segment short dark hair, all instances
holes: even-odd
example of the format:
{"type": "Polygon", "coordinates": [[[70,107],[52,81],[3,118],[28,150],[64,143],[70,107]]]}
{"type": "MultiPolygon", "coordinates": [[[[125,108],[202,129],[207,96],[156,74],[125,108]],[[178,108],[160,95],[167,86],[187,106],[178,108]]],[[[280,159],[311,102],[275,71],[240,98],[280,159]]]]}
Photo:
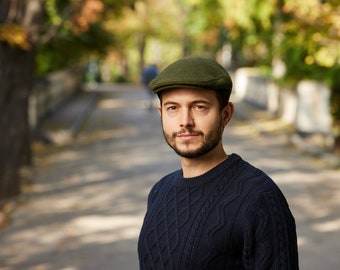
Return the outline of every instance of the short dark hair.
{"type": "Polygon", "coordinates": [[[218,100],[219,104],[219,108],[221,112],[225,106],[229,103],[230,96],[230,92],[228,93],[227,93],[224,91],[214,91],[218,100]]]}

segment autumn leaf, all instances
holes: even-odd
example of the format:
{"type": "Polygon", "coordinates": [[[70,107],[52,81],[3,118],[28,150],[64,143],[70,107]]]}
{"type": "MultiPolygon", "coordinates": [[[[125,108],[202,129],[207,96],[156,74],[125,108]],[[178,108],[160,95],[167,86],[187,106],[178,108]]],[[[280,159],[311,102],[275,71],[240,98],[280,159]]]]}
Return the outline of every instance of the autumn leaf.
{"type": "Polygon", "coordinates": [[[0,24],[0,42],[4,42],[9,44],[12,47],[16,47],[21,49],[27,51],[31,49],[31,45],[29,41],[28,35],[24,28],[18,24],[14,24],[10,23],[12,24],[0,24]]]}

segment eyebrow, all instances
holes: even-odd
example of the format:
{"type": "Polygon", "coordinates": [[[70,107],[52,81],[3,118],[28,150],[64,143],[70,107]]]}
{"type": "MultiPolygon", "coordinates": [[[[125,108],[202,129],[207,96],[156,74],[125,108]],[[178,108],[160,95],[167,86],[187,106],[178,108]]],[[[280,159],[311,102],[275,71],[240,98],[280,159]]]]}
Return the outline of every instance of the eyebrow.
{"type": "Polygon", "coordinates": [[[172,101],[168,101],[162,104],[164,105],[168,105],[179,104],[176,102],[172,101]]]}
{"type": "MultiPolygon", "coordinates": [[[[198,104],[200,103],[208,104],[212,103],[206,100],[195,100],[188,103],[191,104],[198,104]]],[[[164,106],[167,105],[173,105],[175,104],[176,105],[180,103],[173,101],[168,101],[163,104],[164,106]]]]}

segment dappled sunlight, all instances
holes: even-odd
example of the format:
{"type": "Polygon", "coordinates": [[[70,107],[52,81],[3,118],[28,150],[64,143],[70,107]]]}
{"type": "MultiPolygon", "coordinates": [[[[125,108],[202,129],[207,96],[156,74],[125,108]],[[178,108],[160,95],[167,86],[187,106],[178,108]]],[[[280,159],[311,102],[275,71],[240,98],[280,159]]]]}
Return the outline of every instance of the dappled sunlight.
{"type": "Polygon", "coordinates": [[[73,186],[83,185],[87,183],[92,183],[104,181],[112,177],[112,172],[108,172],[103,171],[99,172],[91,172],[80,174],[81,173],[71,174],[67,175],[62,178],[58,179],[58,181],[46,183],[46,180],[42,179],[34,184],[33,192],[36,193],[43,193],[56,191],[60,190],[62,184],[63,185],[70,187],[69,188],[73,186]]]}
{"type": "Polygon", "coordinates": [[[127,239],[136,239],[139,233],[141,224],[141,220],[143,219],[143,215],[135,216],[128,216],[118,215],[110,217],[94,215],[95,216],[84,216],[74,219],[69,225],[69,230],[73,231],[75,236],[80,236],[85,235],[85,237],[82,237],[82,242],[85,243],[93,242],[100,243],[108,243],[122,240],[127,239]]]}
{"type": "Polygon", "coordinates": [[[134,127],[130,125],[129,126],[117,127],[115,129],[105,130],[94,130],[89,133],[85,135],[81,135],[79,138],[79,142],[82,143],[87,144],[95,142],[93,141],[111,140],[117,138],[122,138],[130,136],[137,134],[138,130],[134,127]]]}
{"type": "Polygon", "coordinates": [[[118,99],[103,99],[98,102],[97,106],[102,109],[113,109],[129,107],[134,108],[144,108],[144,105],[143,100],[138,100],[136,99],[127,101],[126,99],[120,99],[116,98],[118,99]]]}
{"type": "Polygon", "coordinates": [[[103,99],[98,102],[97,106],[103,109],[108,109],[121,108],[126,106],[126,101],[122,99],[103,99]]]}
{"type": "Polygon", "coordinates": [[[275,181],[281,184],[292,185],[296,184],[297,185],[301,185],[310,183],[314,181],[313,179],[313,175],[308,174],[301,172],[294,171],[295,168],[292,163],[291,166],[287,166],[286,168],[282,168],[281,172],[274,172],[270,175],[275,179],[275,181]],[[293,170],[289,172],[285,172],[284,169],[290,169],[293,170]]]}
{"type": "Polygon", "coordinates": [[[321,232],[325,232],[340,231],[340,218],[336,218],[336,219],[313,224],[312,227],[315,231],[321,232]]]}
{"type": "Polygon", "coordinates": [[[39,162],[38,165],[43,164],[50,164],[55,163],[53,164],[60,163],[71,162],[75,162],[78,160],[83,158],[83,153],[76,151],[69,150],[65,150],[65,151],[58,152],[50,155],[36,158],[37,161],[39,162]]]}
{"type": "Polygon", "coordinates": [[[262,132],[279,132],[283,130],[287,131],[288,130],[292,130],[292,127],[289,125],[285,123],[280,119],[276,119],[272,120],[266,121],[261,122],[261,128],[262,132]]]}
{"type": "Polygon", "coordinates": [[[73,137],[72,133],[68,130],[61,129],[61,130],[50,131],[46,132],[46,137],[47,137],[55,144],[60,146],[72,141],[73,137]]]}
{"type": "Polygon", "coordinates": [[[12,260],[18,263],[28,259],[30,257],[40,253],[45,249],[43,248],[60,241],[64,236],[64,232],[57,227],[53,228],[55,229],[50,228],[46,229],[43,225],[35,228],[35,230],[30,229],[22,230],[13,235],[7,240],[13,243],[17,243],[12,249],[8,249],[7,251],[3,250],[5,256],[12,256],[12,260]],[[25,254],[23,257],[19,252],[23,247],[25,250],[25,254]]]}
{"type": "MultiPolygon", "coordinates": [[[[151,152],[146,149],[146,145],[142,145],[130,148],[125,148],[126,149],[123,155],[118,155],[113,153],[107,157],[110,160],[115,163],[115,166],[120,169],[128,170],[129,169],[133,169],[137,168],[141,166],[148,166],[151,164],[166,163],[168,161],[172,161],[176,160],[171,156],[167,155],[170,151],[167,146],[163,145],[159,145],[155,144],[155,145],[151,146],[154,150],[151,152]],[[124,158],[125,155],[129,156],[129,158],[124,158]]],[[[124,143],[122,146],[120,147],[124,148],[124,143]]]]}
{"type": "Polygon", "coordinates": [[[263,157],[259,156],[256,161],[259,167],[263,168],[264,167],[273,169],[275,174],[276,169],[277,170],[284,171],[291,169],[293,169],[295,165],[291,162],[291,161],[279,156],[275,158],[271,157],[263,157]]]}
{"type": "Polygon", "coordinates": [[[304,237],[298,237],[297,240],[299,248],[300,247],[306,245],[308,245],[308,240],[304,237]]]}
{"type": "Polygon", "coordinates": [[[254,133],[254,129],[248,125],[236,124],[231,125],[233,126],[227,126],[225,131],[228,135],[231,134],[237,136],[246,136],[250,134],[250,133],[254,133]]]}
{"type": "Polygon", "coordinates": [[[301,220],[304,220],[305,217],[307,217],[311,220],[312,219],[318,219],[327,217],[332,214],[332,209],[324,206],[321,202],[315,202],[314,198],[311,197],[307,195],[300,194],[300,196],[290,199],[290,203],[293,207],[295,211],[299,214],[301,220]]]}
{"type": "Polygon", "coordinates": [[[115,216],[85,215],[74,219],[67,223],[63,224],[57,224],[47,227],[46,226],[36,227],[34,231],[30,229],[22,230],[13,236],[9,240],[14,243],[19,243],[14,248],[1,252],[5,256],[11,256],[10,264],[19,264],[46,251],[45,248],[52,246],[60,253],[78,249],[82,246],[91,245],[97,245],[112,244],[116,242],[127,240],[133,240],[137,238],[140,230],[142,215],[136,216],[129,216],[119,215],[115,216]],[[25,255],[20,254],[20,249],[25,248],[25,255]]]}
{"type": "Polygon", "coordinates": [[[82,179],[82,182],[87,183],[98,182],[103,181],[109,179],[112,175],[112,173],[107,171],[105,173],[105,171],[103,172],[90,172],[85,174],[82,179]]]}

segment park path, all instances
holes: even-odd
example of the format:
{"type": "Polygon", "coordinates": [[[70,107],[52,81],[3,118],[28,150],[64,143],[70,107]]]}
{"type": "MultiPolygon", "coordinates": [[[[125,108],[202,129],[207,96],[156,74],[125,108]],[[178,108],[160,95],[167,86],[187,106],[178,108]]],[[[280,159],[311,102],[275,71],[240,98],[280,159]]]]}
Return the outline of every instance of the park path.
{"type": "MultiPolygon", "coordinates": [[[[138,261],[136,249],[138,235],[145,211],[147,194],[152,185],[161,177],[179,167],[177,156],[169,148],[163,140],[158,113],[155,109],[149,110],[145,108],[145,99],[147,95],[139,85],[102,85],[96,93],[87,93],[96,96],[97,102],[86,122],[74,140],[70,141],[66,131],[54,130],[56,137],[68,137],[58,146],[47,146],[35,145],[36,181],[28,189],[13,215],[12,223],[0,233],[0,270],[20,269],[39,270],[61,269],[68,270],[112,269],[119,270],[138,270],[138,261]]],[[[286,196],[296,220],[297,224],[300,258],[300,269],[312,270],[329,269],[340,269],[340,171],[328,168],[324,162],[300,152],[287,143],[287,134],[280,122],[267,119],[264,115],[235,100],[236,110],[235,118],[225,132],[224,141],[228,153],[234,152],[265,171],[276,181],[286,196]]],[[[73,107],[69,114],[75,114],[73,107]]],[[[66,106],[63,116],[67,115],[66,106]]]]}

